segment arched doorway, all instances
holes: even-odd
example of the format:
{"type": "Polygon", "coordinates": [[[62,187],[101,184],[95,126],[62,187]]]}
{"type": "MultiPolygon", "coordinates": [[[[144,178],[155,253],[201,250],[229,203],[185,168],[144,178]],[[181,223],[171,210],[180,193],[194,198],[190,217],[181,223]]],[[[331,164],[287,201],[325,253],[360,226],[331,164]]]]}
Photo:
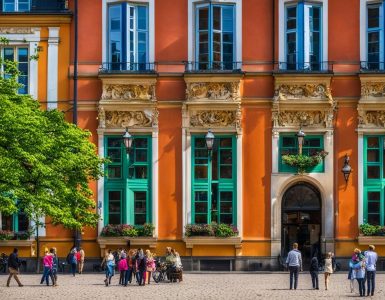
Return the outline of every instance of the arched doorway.
{"type": "Polygon", "coordinates": [[[286,257],[288,252],[290,251],[294,242],[299,243],[299,250],[302,252],[304,263],[307,263],[315,255],[320,257],[321,252],[320,241],[322,224],[321,197],[319,190],[312,185],[306,182],[298,182],[286,191],[282,199],[282,215],[281,256],[286,257]]]}

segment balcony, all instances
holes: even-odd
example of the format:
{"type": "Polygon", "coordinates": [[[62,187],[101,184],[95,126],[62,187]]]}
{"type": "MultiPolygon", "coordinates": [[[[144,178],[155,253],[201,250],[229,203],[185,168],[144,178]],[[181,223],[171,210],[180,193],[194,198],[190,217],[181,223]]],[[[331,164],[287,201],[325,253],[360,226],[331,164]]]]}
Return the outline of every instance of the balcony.
{"type": "Polygon", "coordinates": [[[385,73],[385,62],[377,62],[361,61],[360,64],[360,72],[363,73],[385,73]]]}
{"type": "Polygon", "coordinates": [[[66,14],[70,13],[68,6],[68,0],[39,0],[19,1],[17,6],[15,3],[17,1],[7,0],[0,0],[0,13],[3,14],[61,14],[65,13],[66,14]]]}
{"type": "Polygon", "coordinates": [[[276,62],[274,65],[274,72],[277,73],[285,73],[308,74],[328,74],[333,73],[333,63],[331,62],[326,61],[322,62],[303,62],[299,63],[291,62],[276,62]]]}
{"type": "Polygon", "coordinates": [[[185,72],[188,73],[242,73],[242,63],[240,62],[226,62],[220,61],[204,62],[201,61],[197,62],[185,62],[185,72]]]}
{"type": "Polygon", "coordinates": [[[99,74],[101,75],[105,75],[112,74],[110,75],[123,74],[155,74],[157,71],[157,67],[156,63],[140,63],[120,62],[105,62],[100,66],[99,70],[99,74]]]}

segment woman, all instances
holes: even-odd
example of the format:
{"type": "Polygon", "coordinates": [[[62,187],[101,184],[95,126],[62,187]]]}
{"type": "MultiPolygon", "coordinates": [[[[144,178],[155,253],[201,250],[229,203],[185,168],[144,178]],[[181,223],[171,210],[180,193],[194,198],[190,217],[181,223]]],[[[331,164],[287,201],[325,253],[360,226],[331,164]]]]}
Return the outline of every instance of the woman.
{"type": "Polygon", "coordinates": [[[128,266],[126,257],[126,253],[124,252],[122,252],[120,256],[120,259],[118,265],[118,269],[120,273],[119,284],[121,285],[125,285],[125,281],[126,273],[128,269],[128,266]]]}
{"type": "Polygon", "coordinates": [[[127,263],[127,270],[125,274],[125,277],[124,286],[127,286],[129,281],[130,284],[132,280],[132,275],[134,271],[134,262],[135,250],[132,249],[130,250],[129,251],[126,259],[127,263]]]}
{"type": "Polygon", "coordinates": [[[350,261],[349,264],[349,268],[348,279],[350,282],[350,290],[352,294],[354,291],[354,279],[355,281],[353,270],[354,272],[353,265],[359,262],[359,260],[360,250],[357,248],[355,248],[350,261]]]}
{"type": "Polygon", "coordinates": [[[57,254],[57,249],[54,247],[50,249],[50,252],[53,257],[52,278],[53,277],[54,286],[57,286],[57,274],[58,270],[59,262],[57,254]]]}
{"type": "Polygon", "coordinates": [[[325,267],[324,271],[325,283],[325,290],[328,290],[330,276],[333,272],[332,258],[332,254],[333,253],[329,252],[326,257],[325,260],[325,267]]]}
{"type": "Polygon", "coordinates": [[[150,284],[151,275],[155,270],[155,261],[152,253],[147,248],[146,253],[146,257],[147,263],[146,261],[147,268],[147,272],[146,276],[148,276],[148,282],[146,283],[150,284]]]}
{"type": "Polygon", "coordinates": [[[54,286],[55,284],[55,282],[52,274],[53,262],[53,256],[49,252],[47,248],[45,250],[45,254],[43,258],[43,268],[44,266],[43,275],[40,283],[43,284],[44,280],[46,281],[46,285],[49,286],[49,278],[50,276],[54,286]]]}
{"type": "Polygon", "coordinates": [[[111,279],[114,275],[115,261],[114,255],[113,255],[111,250],[108,250],[105,254],[105,256],[102,262],[101,266],[103,266],[105,263],[106,268],[105,270],[106,278],[104,281],[106,286],[109,286],[107,285],[111,284],[111,279]]]}
{"type": "Polygon", "coordinates": [[[361,251],[358,249],[357,248],[358,256],[357,254],[358,261],[352,265],[353,271],[352,273],[353,277],[353,278],[357,279],[359,287],[359,292],[361,297],[364,297],[365,295],[365,258],[362,254],[361,256],[361,251]]]}
{"type": "Polygon", "coordinates": [[[137,276],[137,280],[139,285],[145,285],[145,279],[146,265],[147,265],[146,261],[146,257],[145,257],[142,249],[138,249],[138,252],[136,256],[136,264],[137,276]]]}
{"type": "Polygon", "coordinates": [[[75,277],[77,266],[77,250],[75,246],[71,251],[69,257],[69,262],[71,266],[71,271],[74,277],[75,277]]]}

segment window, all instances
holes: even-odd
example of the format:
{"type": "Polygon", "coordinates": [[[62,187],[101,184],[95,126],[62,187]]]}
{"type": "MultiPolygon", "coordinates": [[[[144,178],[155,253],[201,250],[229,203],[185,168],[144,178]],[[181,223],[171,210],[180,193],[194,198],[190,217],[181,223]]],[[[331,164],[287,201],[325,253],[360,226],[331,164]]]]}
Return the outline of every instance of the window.
{"type": "Polygon", "coordinates": [[[209,224],[213,222],[229,224],[236,224],[236,146],[235,137],[229,136],[216,137],[213,149],[211,153],[208,152],[204,136],[193,136],[192,163],[193,176],[192,177],[192,213],[192,223],[197,224],[209,224]]]}
{"type": "MultiPolygon", "coordinates": [[[[2,59],[6,61],[16,61],[17,63],[20,74],[18,77],[18,81],[22,86],[18,90],[18,94],[28,94],[28,85],[29,67],[29,63],[28,48],[22,47],[8,47],[8,46],[1,49],[2,59]]],[[[4,64],[2,67],[2,72],[6,72],[4,64]]],[[[3,73],[5,77],[10,76],[3,73]]]]}
{"type": "Polygon", "coordinates": [[[29,230],[29,220],[25,213],[21,212],[17,213],[19,214],[7,215],[2,215],[1,218],[1,229],[3,230],[7,230],[17,232],[25,232],[29,230]]]}
{"type": "Polygon", "coordinates": [[[385,225],[385,203],[384,198],[385,196],[384,192],[385,182],[385,159],[384,161],[385,153],[385,136],[365,136],[364,139],[364,222],[366,222],[375,225],[385,225]]]}
{"type": "Polygon", "coordinates": [[[121,224],[140,225],[151,222],[151,140],[151,136],[135,136],[131,150],[127,152],[120,137],[111,136],[106,138],[106,152],[109,162],[106,166],[105,189],[106,204],[105,217],[105,224],[121,224]]]}
{"type": "MultiPolygon", "coordinates": [[[[297,172],[297,169],[284,163],[282,160],[282,155],[293,154],[298,154],[298,139],[294,133],[290,135],[281,135],[279,142],[279,172],[288,172],[293,173],[297,172]]],[[[304,144],[302,148],[302,154],[310,156],[314,155],[324,150],[323,140],[323,136],[309,135],[304,138],[304,144]]],[[[320,173],[324,172],[324,161],[310,170],[307,170],[307,172],[320,173]]]]}
{"type": "Polygon", "coordinates": [[[22,12],[29,11],[30,9],[30,0],[3,0],[3,12],[22,12]]]}
{"type": "Polygon", "coordinates": [[[300,1],[294,5],[290,4],[286,5],[285,10],[285,63],[279,67],[289,70],[308,70],[319,71],[323,69],[321,62],[322,62],[322,5],[317,3],[300,1]]]}
{"type": "Polygon", "coordinates": [[[196,5],[196,20],[195,25],[196,33],[196,56],[197,64],[196,68],[200,70],[230,70],[234,69],[235,53],[235,5],[227,4],[220,5],[209,3],[211,4],[196,5]]]}
{"type": "Polygon", "coordinates": [[[109,68],[113,70],[131,70],[135,71],[148,69],[148,56],[149,52],[148,47],[149,41],[148,6],[137,4],[133,5],[128,3],[122,3],[108,6],[108,50],[109,68]]]}
{"type": "Polygon", "coordinates": [[[384,3],[378,3],[376,4],[371,4],[367,6],[367,68],[371,70],[384,69],[384,3]]]}

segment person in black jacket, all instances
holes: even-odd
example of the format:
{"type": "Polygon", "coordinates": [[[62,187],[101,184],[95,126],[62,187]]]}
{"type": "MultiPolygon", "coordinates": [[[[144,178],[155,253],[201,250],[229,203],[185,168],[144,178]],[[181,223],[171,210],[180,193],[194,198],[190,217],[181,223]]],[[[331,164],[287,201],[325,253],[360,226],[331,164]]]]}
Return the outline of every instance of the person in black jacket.
{"type": "Polygon", "coordinates": [[[18,257],[18,249],[16,248],[15,247],[13,253],[10,254],[8,262],[8,269],[10,274],[7,281],[7,287],[9,287],[10,282],[12,278],[13,277],[14,277],[20,288],[21,287],[23,286],[19,280],[17,275],[19,274],[19,268],[21,264],[21,262],[18,257]]]}
{"type": "Polygon", "coordinates": [[[319,290],[319,283],[318,279],[319,267],[318,260],[316,256],[314,256],[311,260],[310,271],[312,282],[313,289],[315,289],[319,290]]]}

